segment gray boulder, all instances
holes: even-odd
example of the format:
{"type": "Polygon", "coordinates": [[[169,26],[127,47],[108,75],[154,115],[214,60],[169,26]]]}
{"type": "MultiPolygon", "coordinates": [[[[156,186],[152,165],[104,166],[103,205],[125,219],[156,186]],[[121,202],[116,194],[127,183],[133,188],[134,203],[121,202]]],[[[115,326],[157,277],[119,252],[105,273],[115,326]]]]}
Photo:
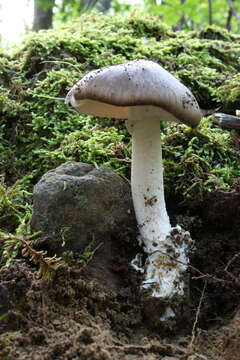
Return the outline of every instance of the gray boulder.
{"type": "Polygon", "coordinates": [[[52,252],[61,253],[66,250],[70,250],[82,252],[87,245],[94,239],[96,244],[114,234],[118,234],[127,230],[132,229],[136,230],[136,223],[133,208],[129,184],[119,176],[108,169],[103,167],[96,168],[92,165],[83,163],[73,162],[68,162],[51,171],[47,172],[34,187],[33,200],[33,213],[31,221],[31,226],[34,231],[41,231],[48,249],[52,252]]]}

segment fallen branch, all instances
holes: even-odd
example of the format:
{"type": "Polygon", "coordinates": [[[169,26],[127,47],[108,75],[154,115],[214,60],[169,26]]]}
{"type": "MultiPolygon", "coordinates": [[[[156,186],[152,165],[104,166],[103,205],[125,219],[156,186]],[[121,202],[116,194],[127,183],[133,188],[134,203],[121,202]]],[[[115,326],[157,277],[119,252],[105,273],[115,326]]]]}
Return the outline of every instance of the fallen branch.
{"type": "Polygon", "coordinates": [[[240,257],[240,252],[236,254],[229,260],[224,269],[224,271],[228,273],[228,269],[231,264],[239,257],[240,257]]]}
{"type": "Polygon", "coordinates": [[[240,117],[238,116],[231,115],[222,113],[214,113],[212,116],[212,121],[218,125],[223,128],[229,129],[233,129],[240,130],[240,117]]]}

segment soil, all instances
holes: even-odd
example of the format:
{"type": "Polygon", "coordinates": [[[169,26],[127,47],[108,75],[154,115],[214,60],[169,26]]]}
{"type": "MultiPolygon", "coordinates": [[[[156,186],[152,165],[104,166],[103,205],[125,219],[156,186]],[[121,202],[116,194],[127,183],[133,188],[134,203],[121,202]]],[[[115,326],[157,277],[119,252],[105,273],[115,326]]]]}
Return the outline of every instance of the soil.
{"type": "Polygon", "coordinates": [[[167,330],[162,326],[152,326],[145,313],[139,286],[141,279],[128,265],[137,249],[131,246],[133,234],[123,241],[109,239],[96,250],[92,259],[85,261],[76,256],[72,266],[59,269],[51,282],[36,279],[36,267],[25,259],[16,259],[11,266],[0,269],[0,360],[20,359],[47,360],[57,359],[62,360],[74,359],[89,360],[207,360],[240,360],[240,209],[240,190],[237,186],[229,192],[219,191],[208,195],[205,199],[187,206],[175,207],[171,221],[179,223],[191,232],[196,244],[196,248],[192,256],[189,271],[190,290],[189,299],[189,310],[182,322],[167,330]]]}

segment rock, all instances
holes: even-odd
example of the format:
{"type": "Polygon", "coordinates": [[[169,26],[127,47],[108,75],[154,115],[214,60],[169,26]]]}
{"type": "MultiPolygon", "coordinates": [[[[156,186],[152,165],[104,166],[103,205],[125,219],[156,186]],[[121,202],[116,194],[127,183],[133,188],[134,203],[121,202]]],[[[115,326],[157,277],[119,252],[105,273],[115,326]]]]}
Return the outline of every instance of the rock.
{"type": "Polygon", "coordinates": [[[73,162],[68,162],[51,171],[47,172],[34,187],[33,200],[33,213],[31,221],[31,226],[34,231],[41,231],[49,250],[58,253],[68,250],[78,251],[82,252],[85,247],[94,239],[98,242],[111,234],[126,231],[127,227],[136,228],[136,224],[131,197],[130,185],[119,176],[108,169],[103,167],[96,168],[92,165],[83,163],[73,162]]]}

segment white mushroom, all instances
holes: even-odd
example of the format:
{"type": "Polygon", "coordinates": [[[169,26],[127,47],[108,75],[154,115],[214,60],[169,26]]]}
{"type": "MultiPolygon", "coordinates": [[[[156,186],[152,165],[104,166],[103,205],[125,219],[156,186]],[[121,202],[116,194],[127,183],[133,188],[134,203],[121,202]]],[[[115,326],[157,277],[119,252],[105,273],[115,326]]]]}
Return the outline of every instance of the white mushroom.
{"type": "Polygon", "coordinates": [[[150,288],[153,296],[166,299],[178,295],[183,295],[184,289],[184,283],[182,273],[186,270],[188,259],[188,254],[190,235],[179,227],[172,228],[167,214],[164,196],[162,156],[160,133],[160,121],[171,121],[180,122],[193,127],[197,126],[201,117],[201,113],[195,98],[189,90],[168,72],[155,62],[144,60],[138,60],[123,64],[111,66],[90,72],[79,81],[69,92],[65,101],[82,113],[103,117],[110,117],[122,119],[126,119],[126,126],[132,137],[132,159],[131,182],[133,202],[140,233],[140,239],[144,245],[144,249],[148,256],[145,272],[145,280],[142,287],[150,288]]]}

